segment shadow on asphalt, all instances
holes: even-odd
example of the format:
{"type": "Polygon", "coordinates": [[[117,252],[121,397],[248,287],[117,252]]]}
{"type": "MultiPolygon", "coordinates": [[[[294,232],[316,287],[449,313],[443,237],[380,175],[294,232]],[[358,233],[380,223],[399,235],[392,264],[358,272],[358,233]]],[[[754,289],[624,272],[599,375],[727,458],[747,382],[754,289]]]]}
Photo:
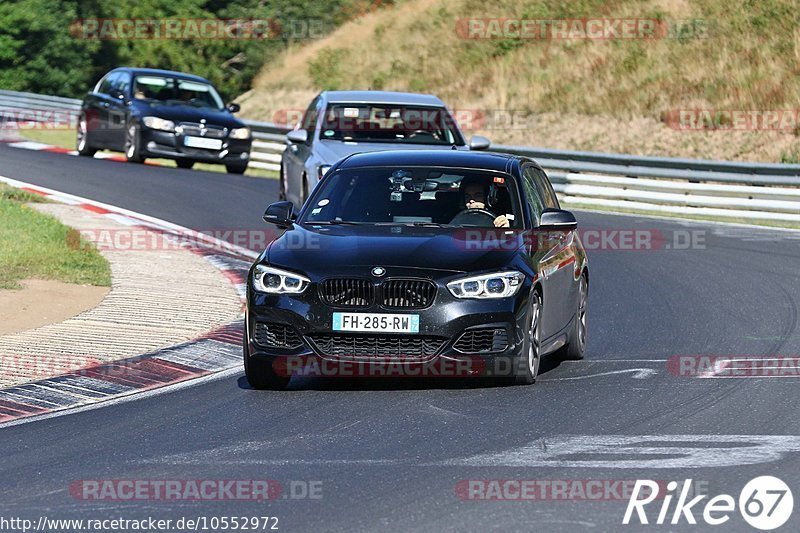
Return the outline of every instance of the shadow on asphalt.
{"type": "MultiPolygon", "coordinates": [[[[378,377],[349,377],[345,378],[333,377],[294,377],[290,383],[287,391],[301,391],[305,390],[322,391],[373,391],[416,390],[436,390],[473,389],[506,387],[510,386],[489,378],[460,378],[442,377],[438,378],[378,377]]],[[[552,354],[543,358],[540,366],[539,377],[559,367],[563,360],[556,355],[552,354]]],[[[245,376],[240,376],[237,380],[238,388],[246,390],[254,390],[249,384],[245,376]]]]}

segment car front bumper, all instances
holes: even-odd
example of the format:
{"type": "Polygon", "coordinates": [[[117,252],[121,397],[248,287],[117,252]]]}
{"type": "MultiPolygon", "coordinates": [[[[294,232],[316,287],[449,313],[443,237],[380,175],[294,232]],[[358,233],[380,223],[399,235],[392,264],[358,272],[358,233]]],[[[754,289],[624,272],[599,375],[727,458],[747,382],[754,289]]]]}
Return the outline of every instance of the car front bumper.
{"type": "Polygon", "coordinates": [[[270,360],[278,374],[338,377],[381,376],[446,376],[455,377],[508,375],[522,350],[526,329],[530,284],[527,280],[516,295],[510,298],[491,300],[456,299],[443,284],[438,284],[436,298],[433,304],[424,309],[387,309],[377,306],[360,309],[342,309],[326,305],[317,293],[317,285],[313,284],[301,295],[291,296],[259,293],[248,286],[245,340],[250,357],[270,360]],[[333,312],[411,314],[419,315],[419,334],[370,334],[332,331],[333,312]],[[297,342],[290,347],[278,347],[263,342],[255,332],[266,324],[289,328],[297,342]],[[323,344],[319,338],[341,338],[347,346],[357,336],[361,348],[372,343],[392,347],[382,354],[378,347],[369,355],[347,353],[347,347],[331,350],[332,344],[323,344]],[[404,343],[419,343],[421,338],[433,340],[430,348],[424,354],[415,349],[413,355],[404,355],[404,343]],[[476,338],[483,342],[469,343],[476,338]]]}
{"type": "Polygon", "coordinates": [[[186,159],[203,162],[225,164],[239,164],[243,165],[249,162],[252,140],[248,139],[243,140],[223,138],[221,149],[208,149],[189,147],[184,145],[184,136],[177,133],[142,128],[140,134],[141,146],[144,154],[151,157],[161,157],[171,159],[186,159]]]}

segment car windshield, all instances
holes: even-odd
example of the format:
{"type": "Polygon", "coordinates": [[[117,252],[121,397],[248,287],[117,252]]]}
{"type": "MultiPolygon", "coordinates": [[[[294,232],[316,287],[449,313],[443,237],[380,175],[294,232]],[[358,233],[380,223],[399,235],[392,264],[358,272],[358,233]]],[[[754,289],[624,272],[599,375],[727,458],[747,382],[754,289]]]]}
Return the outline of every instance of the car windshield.
{"type": "Polygon", "coordinates": [[[323,118],[319,139],[326,140],[365,142],[386,142],[406,144],[444,145],[460,145],[464,144],[452,118],[446,109],[441,107],[434,107],[370,104],[333,104],[328,106],[323,118]]]}
{"type": "Polygon", "coordinates": [[[223,102],[214,87],[206,83],[168,77],[146,75],[148,76],[137,76],[134,81],[133,89],[134,99],[155,101],[169,105],[188,105],[201,108],[211,108],[217,110],[223,109],[223,102]]]}
{"type": "Polygon", "coordinates": [[[432,167],[365,167],[336,171],[324,177],[311,197],[299,222],[311,225],[365,224],[370,225],[439,225],[445,227],[495,227],[497,217],[504,216],[508,223],[504,227],[523,228],[515,180],[507,174],[488,171],[432,167]]]}

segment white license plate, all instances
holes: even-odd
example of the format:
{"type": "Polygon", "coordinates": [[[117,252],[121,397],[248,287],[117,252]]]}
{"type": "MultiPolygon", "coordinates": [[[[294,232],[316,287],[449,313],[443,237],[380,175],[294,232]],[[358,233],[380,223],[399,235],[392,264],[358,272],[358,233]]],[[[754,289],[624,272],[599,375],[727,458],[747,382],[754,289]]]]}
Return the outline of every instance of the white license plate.
{"type": "Polygon", "coordinates": [[[387,314],[365,313],[347,313],[335,312],[333,315],[333,323],[332,327],[333,331],[372,332],[397,333],[419,333],[419,315],[413,314],[387,314]]]}
{"type": "Polygon", "coordinates": [[[222,140],[216,139],[211,139],[200,137],[186,136],[188,137],[184,137],[184,145],[190,147],[209,149],[217,150],[221,149],[222,145],[222,140]]]}

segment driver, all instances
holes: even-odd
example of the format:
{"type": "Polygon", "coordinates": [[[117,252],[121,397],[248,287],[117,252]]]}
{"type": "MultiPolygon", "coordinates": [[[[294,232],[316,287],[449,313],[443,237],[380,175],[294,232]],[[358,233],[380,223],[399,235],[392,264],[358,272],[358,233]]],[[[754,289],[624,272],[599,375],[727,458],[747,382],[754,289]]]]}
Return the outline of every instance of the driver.
{"type": "MultiPolygon", "coordinates": [[[[465,209],[481,209],[488,210],[486,206],[487,190],[484,180],[463,180],[460,186],[460,191],[462,196],[463,204],[465,209]]],[[[510,227],[510,222],[506,215],[501,214],[495,218],[493,222],[495,227],[510,227]]]]}
{"type": "Polygon", "coordinates": [[[179,92],[179,97],[180,101],[185,102],[191,102],[194,98],[195,100],[195,95],[193,91],[187,89],[181,88],[179,92]]]}

